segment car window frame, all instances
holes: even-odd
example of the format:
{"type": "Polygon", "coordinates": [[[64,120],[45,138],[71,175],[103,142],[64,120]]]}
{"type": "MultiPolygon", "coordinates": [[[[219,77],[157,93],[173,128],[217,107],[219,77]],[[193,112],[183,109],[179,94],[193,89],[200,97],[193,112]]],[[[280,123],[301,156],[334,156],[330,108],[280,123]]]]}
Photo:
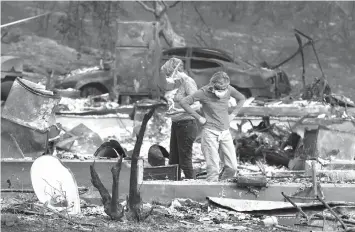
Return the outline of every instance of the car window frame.
{"type": "Polygon", "coordinates": [[[183,62],[185,66],[184,68],[187,70],[187,62],[188,62],[186,57],[174,56],[162,56],[161,59],[160,63],[160,67],[167,61],[172,58],[177,58],[183,61],[183,62]],[[165,62],[162,62],[163,61],[165,62]]]}
{"type": "Polygon", "coordinates": [[[232,59],[229,55],[228,55],[218,50],[208,49],[213,52],[211,52],[207,51],[207,48],[192,48],[191,58],[194,57],[194,53],[196,52],[209,54],[214,56],[217,58],[200,57],[196,57],[196,58],[213,59],[220,60],[224,62],[227,62],[234,63],[233,57],[232,59]]]}
{"type": "MultiPolygon", "coordinates": [[[[193,69],[191,66],[192,62],[192,60],[196,60],[208,62],[213,62],[218,64],[220,66],[218,67],[211,67],[214,68],[218,68],[225,69],[225,68],[221,62],[218,61],[220,60],[215,59],[203,58],[199,58],[191,57],[190,60],[190,69],[193,70],[203,70],[201,69],[195,69],[197,68],[193,69]]],[[[202,68],[205,69],[210,69],[208,68],[202,68]]]]}
{"type": "MultiPolygon", "coordinates": [[[[189,56],[191,53],[191,48],[189,47],[185,47],[180,49],[186,49],[186,51],[185,56],[169,55],[168,54],[164,55],[164,51],[163,50],[161,59],[165,59],[167,60],[174,57],[181,59],[184,63],[185,61],[185,70],[188,71],[190,66],[190,61],[189,56]]],[[[170,50],[172,49],[168,49],[166,50],[170,50]]]]}
{"type": "Polygon", "coordinates": [[[187,57],[188,53],[188,49],[190,48],[186,47],[182,47],[184,48],[179,48],[167,49],[162,51],[162,56],[165,57],[163,56],[174,57],[187,57]],[[185,50],[185,54],[184,56],[173,54],[175,55],[165,54],[164,55],[165,51],[167,53],[170,53],[168,52],[172,50],[185,50]]]}

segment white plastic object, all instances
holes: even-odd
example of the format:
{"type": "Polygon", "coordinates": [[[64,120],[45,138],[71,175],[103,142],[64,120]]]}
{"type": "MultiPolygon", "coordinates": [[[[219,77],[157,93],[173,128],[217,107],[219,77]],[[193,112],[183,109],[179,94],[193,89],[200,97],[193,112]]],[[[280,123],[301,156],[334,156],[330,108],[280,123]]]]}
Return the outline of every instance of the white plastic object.
{"type": "Polygon", "coordinates": [[[46,204],[49,208],[54,209],[58,211],[66,210],[70,214],[79,214],[81,211],[80,206],[80,202],[79,193],[76,181],[72,172],[66,167],[63,164],[58,158],[50,155],[45,155],[36,159],[33,163],[31,167],[31,180],[34,191],[37,197],[41,203],[46,204]]]}

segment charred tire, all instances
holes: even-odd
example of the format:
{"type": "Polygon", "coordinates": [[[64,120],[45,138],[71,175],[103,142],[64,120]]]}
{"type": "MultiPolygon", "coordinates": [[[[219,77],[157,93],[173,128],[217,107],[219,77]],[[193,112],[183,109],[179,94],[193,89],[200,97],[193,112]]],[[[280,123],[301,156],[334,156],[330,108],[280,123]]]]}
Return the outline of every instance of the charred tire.
{"type": "Polygon", "coordinates": [[[84,86],[80,88],[80,96],[85,98],[89,96],[95,96],[104,94],[110,92],[107,89],[107,88],[100,84],[95,83],[91,83],[91,84],[84,85],[84,86]]]}

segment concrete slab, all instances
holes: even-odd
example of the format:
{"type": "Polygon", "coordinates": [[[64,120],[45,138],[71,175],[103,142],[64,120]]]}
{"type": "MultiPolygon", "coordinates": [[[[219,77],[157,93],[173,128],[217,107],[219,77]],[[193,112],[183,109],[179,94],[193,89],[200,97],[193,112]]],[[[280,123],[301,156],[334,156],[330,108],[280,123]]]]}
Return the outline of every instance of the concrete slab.
{"type": "MultiPolygon", "coordinates": [[[[214,197],[224,197],[238,199],[277,201],[283,201],[282,192],[290,196],[304,186],[303,184],[291,183],[271,184],[266,188],[259,191],[259,196],[257,197],[246,189],[238,188],[235,183],[208,182],[199,180],[191,181],[142,181],[143,177],[143,161],[140,161],[139,178],[140,190],[143,201],[151,202],[153,200],[157,200],[161,202],[169,202],[175,198],[188,198],[198,201],[205,201],[207,196],[214,197]]],[[[19,189],[32,189],[30,174],[30,169],[33,161],[12,161],[1,161],[1,188],[9,188],[7,180],[10,180],[12,188],[19,189]]],[[[81,197],[92,203],[101,204],[100,196],[98,192],[91,184],[89,166],[94,161],[63,160],[64,164],[71,169],[75,177],[79,187],[88,187],[89,191],[81,197]]],[[[333,201],[355,201],[355,184],[321,184],[326,200],[333,201]]],[[[112,184],[112,178],[110,170],[115,161],[99,160],[95,162],[95,167],[105,187],[111,192],[112,184]]],[[[120,177],[119,195],[120,199],[125,199],[129,191],[130,162],[124,160],[120,177]]]]}
{"type": "MultiPolygon", "coordinates": [[[[144,181],[140,190],[143,201],[151,202],[151,201],[156,200],[160,202],[169,202],[176,198],[189,198],[196,201],[205,201],[207,196],[214,197],[223,197],[237,199],[259,200],[272,201],[283,201],[283,197],[280,192],[283,192],[288,195],[292,195],[305,185],[296,183],[280,184],[271,184],[266,188],[259,191],[259,196],[257,197],[245,189],[237,188],[235,183],[214,183],[198,181],[193,181],[189,182],[181,181],[170,182],[164,181],[144,181]]],[[[344,201],[355,202],[355,184],[322,184],[322,188],[327,201],[344,201]]],[[[96,190],[83,195],[83,197],[93,203],[100,203],[98,192],[96,190]]]]}

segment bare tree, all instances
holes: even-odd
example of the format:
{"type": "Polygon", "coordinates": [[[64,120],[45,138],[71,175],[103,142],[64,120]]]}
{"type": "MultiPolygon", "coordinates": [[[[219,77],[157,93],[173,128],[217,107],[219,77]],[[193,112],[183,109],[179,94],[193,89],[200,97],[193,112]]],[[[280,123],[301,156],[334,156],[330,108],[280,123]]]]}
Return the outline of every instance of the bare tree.
{"type": "Polygon", "coordinates": [[[214,39],[214,35],[215,33],[211,26],[208,25],[205,20],[202,14],[199,9],[199,3],[195,2],[191,4],[193,4],[193,7],[198,16],[197,21],[201,24],[197,26],[202,29],[195,34],[195,39],[199,44],[201,46],[207,47],[211,47],[216,48],[216,40],[214,39]]]}
{"type": "Polygon", "coordinates": [[[115,22],[120,15],[126,15],[129,13],[122,7],[121,2],[117,1],[95,1],[90,3],[92,10],[92,17],[91,19],[93,23],[94,28],[97,29],[95,35],[97,38],[98,46],[104,50],[104,58],[111,53],[108,51],[114,51],[115,43],[115,34],[116,26],[115,22]]]}
{"type": "Polygon", "coordinates": [[[80,51],[81,45],[97,46],[106,51],[112,49],[115,41],[113,34],[115,27],[114,21],[121,15],[126,15],[127,13],[122,7],[121,2],[117,1],[71,1],[66,3],[63,11],[64,15],[60,17],[56,26],[57,31],[63,36],[62,41],[66,41],[70,45],[75,47],[80,51]]]}
{"type": "MultiPolygon", "coordinates": [[[[38,33],[42,36],[47,36],[50,18],[51,18],[51,14],[49,14],[42,17],[37,20],[38,24],[38,33]]],[[[39,13],[45,13],[46,11],[53,12],[57,5],[57,2],[53,1],[54,2],[48,2],[42,1],[44,2],[38,2],[37,5],[37,9],[41,10],[40,11],[39,13]]]]}
{"type": "Polygon", "coordinates": [[[349,1],[339,2],[337,1],[333,3],[340,9],[343,14],[338,16],[341,20],[339,31],[338,34],[343,40],[347,45],[350,45],[350,47],[354,48],[353,41],[353,32],[355,28],[355,3],[352,1],[347,2],[349,1]]]}
{"type": "Polygon", "coordinates": [[[67,41],[71,45],[75,47],[80,50],[84,37],[90,37],[86,32],[84,23],[89,12],[87,7],[86,2],[76,1],[70,1],[67,8],[65,13],[58,21],[56,28],[61,35],[63,36],[62,41],[67,41]]]}
{"type": "Polygon", "coordinates": [[[153,6],[149,6],[147,3],[149,2],[137,1],[137,3],[138,3],[146,10],[154,14],[156,22],[157,21],[159,21],[161,26],[159,35],[162,36],[170,47],[181,47],[186,46],[186,43],[184,38],[176,33],[173,28],[171,22],[167,13],[167,10],[172,8],[176,6],[180,1],[177,1],[169,5],[164,1],[162,0],[157,0],[159,1],[154,1],[149,5],[153,6]]]}

